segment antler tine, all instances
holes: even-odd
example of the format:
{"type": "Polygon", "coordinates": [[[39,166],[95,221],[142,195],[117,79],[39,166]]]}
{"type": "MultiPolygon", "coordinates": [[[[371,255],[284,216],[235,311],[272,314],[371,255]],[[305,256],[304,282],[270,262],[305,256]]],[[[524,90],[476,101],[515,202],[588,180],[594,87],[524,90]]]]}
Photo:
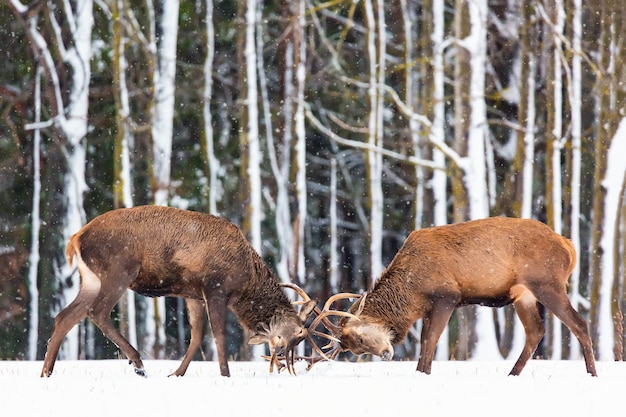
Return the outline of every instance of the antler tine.
{"type": "MultiPolygon", "coordinates": [[[[295,284],[287,282],[281,282],[279,285],[282,287],[289,288],[293,290],[300,295],[303,300],[304,301],[296,301],[292,303],[294,304],[302,304],[306,302],[311,300],[310,296],[300,287],[295,284]]],[[[318,315],[322,312],[321,311],[316,305],[314,308],[315,313],[318,315]]]]}
{"type": "Polygon", "coordinates": [[[280,372],[282,365],[279,361],[275,352],[269,357],[270,363],[269,372],[272,373],[274,368],[275,363],[276,364],[278,369],[278,372],[280,372]]]}
{"type": "Polygon", "coordinates": [[[337,345],[332,350],[325,354],[309,336],[309,340],[310,340],[315,349],[310,356],[296,356],[294,351],[286,352],[285,356],[280,356],[275,355],[269,356],[263,356],[265,359],[270,361],[270,373],[273,372],[274,365],[276,365],[279,373],[284,369],[287,368],[290,374],[296,375],[295,366],[295,359],[308,361],[307,372],[317,363],[323,360],[328,361],[334,360],[341,351],[342,351],[341,346],[337,345]],[[280,361],[284,359],[286,361],[284,366],[280,361]],[[315,352],[319,352],[320,356],[315,356],[315,352]]]}
{"type": "Polygon", "coordinates": [[[334,302],[338,300],[351,298],[355,298],[359,299],[363,296],[359,294],[349,293],[339,293],[332,296],[328,299],[324,305],[323,310],[324,311],[328,311],[330,307],[334,302]]]}
{"type": "Polygon", "coordinates": [[[330,358],[327,354],[323,352],[323,349],[328,348],[334,343],[338,343],[339,339],[336,337],[341,331],[340,327],[327,318],[329,316],[340,316],[358,319],[358,317],[352,313],[334,310],[330,310],[330,306],[337,300],[349,298],[360,298],[361,296],[357,294],[347,293],[339,293],[329,298],[326,302],[323,309],[313,321],[309,327],[309,331],[308,338],[310,343],[314,350],[318,352],[325,360],[330,360],[330,358]],[[312,337],[312,334],[323,337],[331,341],[322,348],[319,347],[312,337]],[[323,323],[326,328],[331,331],[331,336],[315,330],[320,323],[323,323]]]}
{"type": "Polygon", "coordinates": [[[340,339],[332,335],[327,334],[316,330],[312,330],[312,331],[308,333],[312,333],[313,335],[322,337],[329,340],[331,343],[331,344],[335,342],[340,342],[340,339]]]}
{"type": "Polygon", "coordinates": [[[323,356],[306,358],[309,362],[309,364],[306,371],[310,371],[310,370],[316,363],[321,361],[324,360],[331,361],[329,360],[334,360],[341,350],[340,346],[336,346],[333,350],[331,350],[328,354],[323,356]]]}
{"type": "MultiPolygon", "coordinates": [[[[293,290],[299,294],[304,301],[296,301],[292,304],[303,304],[303,303],[311,300],[310,296],[305,292],[302,288],[295,284],[287,282],[281,282],[279,285],[282,287],[289,288],[293,290]]],[[[334,328],[334,324],[327,319],[325,317],[323,320],[325,326],[329,329],[334,328]]],[[[322,310],[321,310],[315,305],[314,310],[315,314],[318,316],[322,314],[322,310]]],[[[324,306],[326,310],[332,303],[324,306]]],[[[354,294],[350,294],[354,296],[359,297],[361,296],[354,294]]],[[[337,294],[337,295],[346,294],[346,293],[337,294]]],[[[333,300],[333,302],[337,299],[342,298],[342,297],[333,300]]],[[[337,296],[333,296],[332,299],[337,296]]],[[[353,296],[349,298],[354,298],[353,296]]],[[[348,297],[343,297],[344,298],[348,297]]]]}
{"type": "Polygon", "coordinates": [[[310,334],[308,334],[307,337],[314,351],[314,352],[318,352],[323,359],[326,360],[330,361],[331,360],[321,348],[319,347],[310,334]]]}
{"type": "Polygon", "coordinates": [[[290,375],[296,375],[295,366],[295,352],[292,350],[288,350],[285,355],[285,363],[288,371],[290,375]]]}
{"type": "MultiPolygon", "coordinates": [[[[350,298],[361,298],[361,295],[352,293],[339,293],[330,297],[326,302],[322,310],[315,306],[314,310],[317,316],[312,322],[308,329],[307,337],[313,349],[312,357],[298,357],[293,350],[287,351],[283,357],[279,357],[275,354],[265,358],[270,360],[270,374],[273,370],[276,364],[279,372],[286,367],[290,374],[295,375],[295,359],[303,359],[309,362],[308,370],[310,370],[314,364],[322,360],[331,361],[341,352],[340,340],[336,337],[341,331],[340,327],[327,318],[330,316],[337,316],[353,318],[359,320],[358,315],[347,312],[335,310],[330,310],[331,305],[338,300],[350,298]],[[313,338],[314,335],[328,339],[331,342],[320,348],[313,338]],[[332,333],[331,335],[315,330],[321,322],[332,333]],[[323,349],[330,349],[336,342],[338,344],[330,351],[326,354],[323,349]],[[283,358],[285,361],[285,366],[280,363],[283,358]],[[320,356],[314,357],[316,351],[320,356]]],[[[294,301],[293,304],[302,304],[311,300],[307,293],[301,288],[295,284],[286,282],[281,282],[280,286],[294,290],[304,301],[294,301]]]]}
{"type": "Polygon", "coordinates": [[[295,284],[287,282],[281,282],[279,285],[282,287],[293,289],[295,291],[302,297],[304,301],[310,301],[311,299],[305,291],[300,287],[295,284]]]}
{"type": "Polygon", "coordinates": [[[342,311],[333,310],[328,311],[324,311],[314,319],[309,328],[314,332],[320,322],[324,321],[325,326],[333,333],[333,336],[340,333],[340,327],[329,321],[327,323],[325,320],[326,317],[331,316],[338,316],[352,318],[359,320],[359,317],[351,313],[342,311]],[[330,323],[330,326],[327,325],[330,323]]]}

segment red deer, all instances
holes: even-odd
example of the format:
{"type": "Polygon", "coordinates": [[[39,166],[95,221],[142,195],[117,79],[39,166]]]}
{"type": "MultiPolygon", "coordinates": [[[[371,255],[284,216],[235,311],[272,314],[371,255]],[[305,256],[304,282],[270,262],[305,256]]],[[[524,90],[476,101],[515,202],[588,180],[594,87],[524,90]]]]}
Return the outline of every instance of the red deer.
{"type": "Polygon", "coordinates": [[[186,301],[191,329],[191,341],[180,366],[172,375],[183,376],[201,343],[206,316],[208,315],[216,346],[221,375],[230,376],[226,353],[226,317],[228,308],[236,315],[247,334],[249,344],[268,343],[271,355],[291,357],[295,346],[308,336],[304,323],[315,306],[315,301],[303,302],[298,314],[280,287],[279,280],[248,242],[238,227],[226,219],[202,213],[157,206],[141,206],[135,208],[112,210],[95,218],[70,238],[66,252],[68,262],[76,261],[81,277],[79,292],[75,300],[57,315],[40,376],[51,376],[61,343],[70,329],[87,316],[99,327],[103,334],[120,348],[139,375],[146,376],[139,354],[111,323],[110,312],[128,288],[148,297],[169,296],[183,297],[186,301]]]}
{"type": "MultiPolygon", "coordinates": [[[[519,375],[541,340],[545,331],[538,307],[538,302],[554,313],[573,333],[580,342],[588,373],[596,377],[593,349],[586,322],[570,304],[566,290],[567,283],[576,261],[576,254],[573,244],[544,224],[533,220],[496,217],[413,231],[375,285],[350,307],[351,318],[342,317],[338,325],[327,326],[340,343],[328,356],[335,357],[340,350],[352,352],[357,355],[370,353],[389,361],[394,355],[394,346],[405,338],[410,327],[418,319],[423,318],[420,354],[416,370],[429,374],[438,340],[456,307],[472,304],[499,307],[512,303],[525,329],[526,339],[524,347],[510,374],[519,375]]],[[[318,324],[335,311],[329,309],[331,303],[340,298],[353,298],[353,294],[339,294],[328,300],[322,312],[309,327],[309,332],[314,332],[318,324]]]]}

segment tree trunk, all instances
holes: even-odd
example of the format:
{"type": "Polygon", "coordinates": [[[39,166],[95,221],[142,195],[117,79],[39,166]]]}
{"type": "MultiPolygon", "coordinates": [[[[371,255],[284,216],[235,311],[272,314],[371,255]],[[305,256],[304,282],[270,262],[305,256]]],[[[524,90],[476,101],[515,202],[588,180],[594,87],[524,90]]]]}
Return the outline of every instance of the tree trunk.
{"type": "MultiPolygon", "coordinates": [[[[477,3],[458,0],[456,4],[455,29],[457,40],[455,72],[455,150],[460,158],[453,177],[454,222],[483,218],[489,215],[487,188],[485,138],[486,140],[486,107],[484,99],[484,91],[486,60],[486,33],[487,7],[485,3],[477,3]]],[[[499,356],[494,324],[491,310],[479,307],[463,308],[459,313],[459,343],[457,357],[471,357],[481,359],[492,359],[499,356]]]]}
{"type": "MultiPolygon", "coordinates": [[[[561,151],[564,143],[562,123],[563,107],[562,87],[563,87],[561,58],[560,53],[562,46],[562,41],[564,25],[564,12],[563,5],[560,0],[555,0],[551,10],[547,10],[545,18],[549,18],[552,36],[547,39],[546,55],[547,61],[547,98],[545,102],[547,117],[547,145],[545,161],[546,165],[546,223],[553,228],[556,233],[563,234],[562,219],[562,180],[561,151]]],[[[543,340],[547,345],[548,357],[555,359],[562,359],[562,323],[550,312],[549,321],[548,337],[543,340]]]]}
{"type": "Polygon", "coordinates": [[[170,188],[171,162],[175,92],[176,64],[176,48],[177,42],[179,5],[178,0],[161,0],[162,11],[160,17],[160,32],[154,42],[157,52],[154,79],[154,117],[152,121],[153,167],[153,202],[157,205],[168,205],[170,188]]]}
{"type": "MultiPolygon", "coordinates": [[[[41,133],[40,129],[36,129],[33,133],[33,145],[32,149],[33,163],[33,192],[31,218],[31,244],[30,248],[28,277],[29,311],[28,343],[26,359],[31,361],[37,359],[39,324],[39,292],[37,280],[40,257],[40,235],[41,223],[40,210],[41,188],[41,133]]],[[[35,108],[34,123],[38,124],[41,120],[41,84],[42,68],[38,65],[36,72],[34,106],[35,108]]]]}
{"type": "Polygon", "coordinates": [[[619,78],[616,76],[614,62],[621,62],[623,51],[618,48],[619,36],[614,30],[620,27],[619,18],[613,21],[612,17],[619,17],[622,7],[607,0],[602,2],[598,13],[601,31],[597,54],[601,73],[597,80],[596,89],[598,112],[598,119],[603,121],[597,125],[595,156],[592,247],[596,249],[591,256],[591,307],[590,318],[593,340],[597,355],[602,360],[612,360],[616,357],[615,322],[621,320],[619,306],[619,301],[616,297],[614,282],[620,276],[614,276],[615,242],[621,203],[622,183],[626,174],[626,162],[623,157],[626,153],[626,119],[622,119],[618,109],[624,109],[624,102],[617,101],[621,96],[614,93],[620,91],[619,78]]]}
{"type": "Polygon", "coordinates": [[[296,276],[300,283],[304,283],[306,278],[305,263],[305,228],[307,220],[307,187],[306,164],[306,137],[304,111],[305,105],[306,73],[306,58],[305,25],[306,6],[304,0],[297,0],[296,6],[294,34],[295,82],[295,106],[294,123],[296,144],[295,151],[296,173],[295,183],[298,209],[296,226],[294,232],[297,244],[294,249],[296,253],[296,276]]]}
{"type": "MultiPolygon", "coordinates": [[[[570,106],[571,132],[570,193],[570,236],[579,258],[582,258],[580,231],[581,213],[581,143],[582,129],[581,125],[582,113],[582,77],[581,73],[582,39],[582,0],[573,0],[572,27],[572,74],[571,81],[568,85],[568,90],[570,106]]],[[[580,260],[578,260],[570,278],[570,289],[569,293],[572,304],[576,310],[580,311],[582,298],[580,291],[580,260]]],[[[581,357],[579,343],[569,343],[569,359],[576,359],[581,357]]]]}
{"type": "MultiPolygon", "coordinates": [[[[277,120],[278,128],[274,129],[271,106],[261,53],[258,59],[258,67],[264,116],[265,134],[267,141],[268,157],[273,176],[276,183],[275,224],[278,247],[278,254],[276,264],[277,274],[282,281],[288,282],[297,276],[296,268],[293,227],[290,199],[290,178],[291,154],[293,138],[294,72],[294,45],[291,27],[291,22],[294,17],[293,2],[285,1],[280,3],[281,11],[281,30],[284,35],[278,45],[278,73],[281,78],[281,99],[283,103],[281,110],[281,117],[277,120]],[[282,132],[281,142],[277,144],[274,137],[274,130],[282,132]]],[[[263,46],[262,23],[257,21],[257,50],[262,51],[263,46]]]]}
{"type": "MultiPolygon", "coordinates": [[[[125,56],[125,45],[129,41],[123,30],[122,21],[127,6],[123,0],[117,0],[112,3],[113,49],[113,82],[116,110],[116,124],[117,130],[114,142],[114,173],[113,184],[114,208],[133,207],[130,148],[133,138],[128,125],[130,113],[129,95],[126,80],[126,72],[127,64],[125,56]]],[[[120,331],[133,346],[137,346],[136,318],[135,309],[135,293],[128,289],[125,295],[118,304],[118,311],[120,331]]]]}
{"type": "MultiPolygon", "coordinates": [[[[257,0],[247,0],[244,2],[240,2],[239,15],[240,26],[238,35],[239,79],[242,105],[240,107],[240,126],[239,133],[241,156],[241,171],[242,189],[241,200],[245,208],[245,216],[242,223],[242,228],[254,249],[262,255],[261,223],[262,217],[261,192],[261,164],[262,156],[260,146],[258,119],[257,67],[257,53],[255,40],[257,4],[257,0]]],[[[252,349],[253,357],[257,358],[265,352],[265,346],[256,344],[252,349]]],[[[244,358],[250,358],[250,349],[244,346],[241,351],[244,358]]]]}
{"type": "Polygon", "coordinates": [[[382,178],[383,162],[382,154],[376,149],[383,148],[383,114],[384,94],[382,87],[385,82],[385,55],[386,45],[383,0],[366,0],[364,3],[367,27],[367,52],[369,67],[368,80],[369,84],[368,89],[369,109],[367,165],[366,169],[367,175],[368,196],[370,212],[369,237],[370,267],[370,282],[373,283],[382,271],[384,267],[382,263],[383,202],[382,178]]]}
{"type": "MultiPolygon", "coordinates": [[[[176,58],[176,47],[177,43],[179,4],[178,0],[161,0],[161,10],[159,18],[159,37],[153,32],[152,41],[153,49],[156,53],[153,77],[154,93],[153,116],[151,121],[152,127],[152,144],[153,148],[152,175],[153,181],[152,192],[153,204],[158,205],[168,205],[170,189],[171,161],[175,96],[176,58]]],[[[162,358],[165,354],[165,324],[166,320],[165,297],[160,297],[147,301],[147,315],[148,347],[153,353],[153,358],[162,358]]]]}
{"type": "MultiPolygon", "coordinates": [[[[444,80],[445,79],[443,55],[444,49],[444,4],[443,0],[424,3],[421,30],[422,38],[432,40],[425,44],[422,56],[424,63],[422,73],[424,77],[421,97],[423,97],[421,107],[424,114],[432,122],[429,134],[440,142],[445,144],[445,129],[444,125],[445,117],[444,80]]],[[[432,201],[432,214],[429,222],[424,222],[424,226],[447,224],[447,176],[445,170],[435,169],[428,176],[430,197],[424,202],[432,201]]],[[[447,326],[440,338],[437,346],[436,355],[436,360],[448,360],[450,355],[449,342],[449,330],[447,326]]],[[[426,148],[424,154],[430,154],[434,163],[439,166],[445,166],[445,155],[431,144],[422,144],[414,140],[415,146],[426,148]]],[[[413,58],[407,58],[407,67],[411,68],[408,64],[413,58]]],[[[416,220],[416,228],[422,227],[416,220]]],[[[408,38],[405,43],[409,44],[408,38]]]]}
{"type": "Polygon", "coordinates": [[[205,162],[208,173],[207,198],[207,207],[210,214],[218,214],[217,206],[218,196],[218,173],[220,169],[220,163],[215,154],[213,123],[211,107],[211,102],[213,94],[213,64],[215,52],[215,35],[213,19],[213,0],[205,0],[206,14],[205,13],[206,35],[206,42],[207,54],[204,61],[203,74],[204,76],[202,109],[203,119],[203,149],[206,160],[205,162]]]}
{"type": "MultiPolygon", "coordinates": [[[[65,114],[62,118],[61,128],[67,141],[67,170],[64,181],[65,195],[67,199],[65,216],[63,221],[64,227],[63,236],[66,243],[72,235],[78,231],[86,221],[83,205],[84,194],[87,190],[85,179],[86,157],[86,147],[85,140],[88,130],[87,122],[90,74],[91,44],[91,34],[93,23],[92,9],[93,5],[91,0],[81,2],[80,7],[76,7],[77,15],[67,15],[67,18],[76,22],[75,30],[72,34],[72,46],[68,48],[63,59],[72,69],[71,73],[70,92],[65,114]]],[[[68,303],[75,299],[79,286],[79,278],[78,273],[66,263],[58,271],[57,280],[67,282],[67,277],[71,277],[71,284],[62,290],[64,300],[68,303]]],[[[61,351],[60,358],[69,359],[78,359],[80,349],[78,337],[80,331],[79,326],[70,331],[61,351]]],[[[72,10],[66,7],[65,13],[71,14],[72,10]]]]}

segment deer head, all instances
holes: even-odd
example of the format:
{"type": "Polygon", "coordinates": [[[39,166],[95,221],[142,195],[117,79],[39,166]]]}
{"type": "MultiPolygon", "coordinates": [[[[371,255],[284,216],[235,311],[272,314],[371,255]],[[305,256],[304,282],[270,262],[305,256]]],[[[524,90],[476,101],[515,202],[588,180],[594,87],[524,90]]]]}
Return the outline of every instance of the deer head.
{"type": "Polygon", "coordinates": [[[294,349],[302,341],[307,338],[308,334],[305,323],[315,307],[315,301],[309,300],[302,304],[299,313],[295,316],[291,314],[285,314],[275,315],[268,325],[264,325],[248,338],[248,344],[253,345],[268,343],[271,358],[270,369],[272,373],[274,364],[277,362],[279,357],[285,357],[288,364],[288,369],[290,373],[295,373],[289,364],[294,362],[294,349]]]}

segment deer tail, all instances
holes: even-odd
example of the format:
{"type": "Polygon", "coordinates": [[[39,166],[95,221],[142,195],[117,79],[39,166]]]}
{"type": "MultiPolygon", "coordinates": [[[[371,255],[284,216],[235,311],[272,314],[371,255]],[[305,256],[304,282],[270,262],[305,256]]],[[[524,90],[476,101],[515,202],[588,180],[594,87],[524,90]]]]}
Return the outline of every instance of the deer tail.
{"type": "Polygon", "coordinates": [[[564,243],[564,247],[566,248],[570,255],[570,259],[569,272],[568,276],[572,273],[575,268],[577,260],[577,253],[575,247],[573,243],[570,239],[563,237],[562,238],[564,243]]]}
{"type": "Polygon", "coordinates": [[[78,251],[78,235],[74,234],[70,239],[67,245],[66,250],[66,259],[69,265],[72,266],[73,264],[73,260],[76,255],[78,251]]]}

